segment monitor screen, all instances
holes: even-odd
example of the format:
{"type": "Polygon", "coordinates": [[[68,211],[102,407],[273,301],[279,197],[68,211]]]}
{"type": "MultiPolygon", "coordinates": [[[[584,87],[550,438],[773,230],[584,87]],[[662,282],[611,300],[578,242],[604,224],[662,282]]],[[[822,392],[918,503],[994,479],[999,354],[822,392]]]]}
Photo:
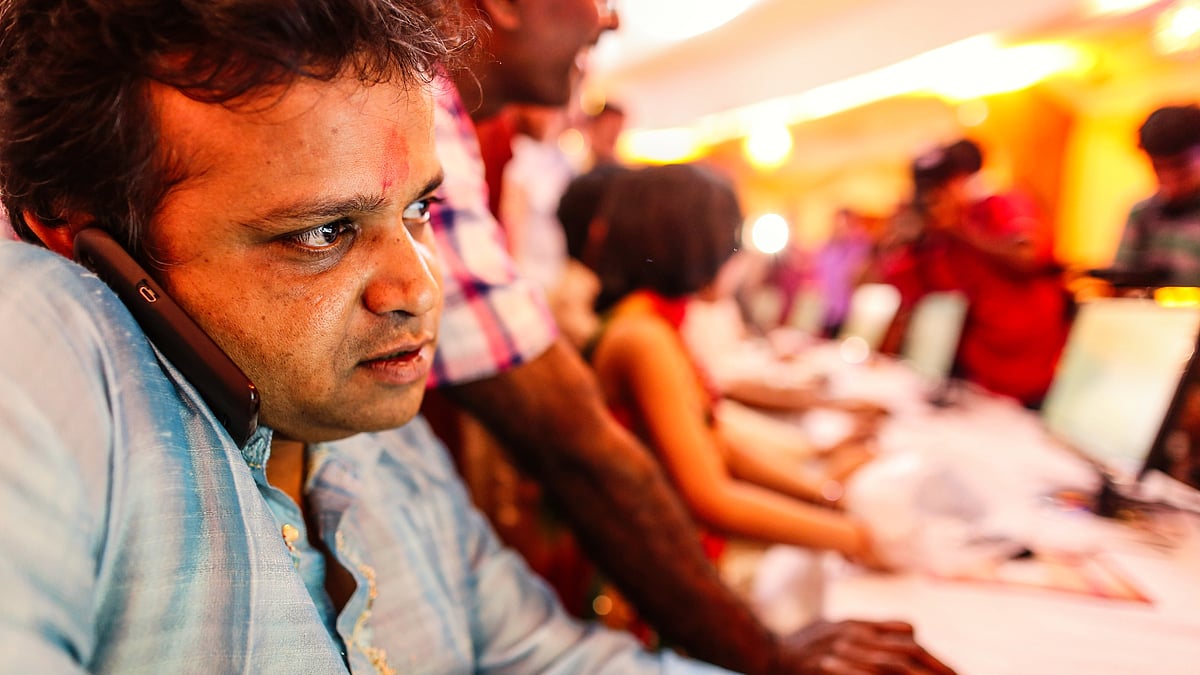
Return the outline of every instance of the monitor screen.
{"type": "Polygon", "coordinates": [[[968,301],[963,293],[955,291],[929,293],[920,299],[914,307],[904,337],[899,356],[919,375],[930,381],[939,382],[950,376],[959,344],[968,308],[968,301]]]}
{"type": "Polygon", "coordinates": [[[1200,307],[1164,307],[1149,299],[1105,298],[1081,304],[1041,413],[1050,432],[1109,472],[1114,479],[1132,482],[1145,464],[1187,370],[1200,330],[1200,307]]]}

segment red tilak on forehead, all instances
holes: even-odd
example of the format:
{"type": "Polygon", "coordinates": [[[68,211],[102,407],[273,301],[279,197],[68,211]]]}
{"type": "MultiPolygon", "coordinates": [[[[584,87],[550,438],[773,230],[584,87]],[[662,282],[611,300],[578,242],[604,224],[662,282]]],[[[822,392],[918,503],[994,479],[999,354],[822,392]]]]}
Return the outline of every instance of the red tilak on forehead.
{"type": "Polygon", "coordinates": [[[393,185],[402,184],[408,177],[410,164],[406,161],[408,156],[408,142],[394,127],[388,131],[388,135],[383,145],[382,169],[381,174],[382,179],[381,190],[386,193],[393,185]]]}

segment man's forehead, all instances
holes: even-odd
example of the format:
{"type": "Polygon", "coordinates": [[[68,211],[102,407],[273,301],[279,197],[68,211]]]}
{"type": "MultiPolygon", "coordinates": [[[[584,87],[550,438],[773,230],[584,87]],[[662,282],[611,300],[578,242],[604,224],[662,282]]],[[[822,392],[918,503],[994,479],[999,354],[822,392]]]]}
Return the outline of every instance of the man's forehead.
{"type": "Polygon", "coordinates": [[[387,83],[366,84],[355,78],[340,78],[330,81],[318,81],[302,78],[288,85],[262,88],[227,102],[213,103],[196,99],[172,87],[155,84],[150,89],[164,152],[172,159],[203,171],[206,165],[226,159],[230,152],[241,154],[249,137],[264,145],[263,150],[278,153],[286,145],[301,146],[307,143],[307,135],[295,133],[307,124],[319,124],[340,133],[343,128],[361,124],[365,117],[399,128],[402,133],[418,136],[432,133],[432,92],[428,86],[387,83]]]}
{"type": "Polygon", "coordinates": [[[222,195],[220,214],[233,221],[278,226],[274,214],[307,214],[300,219],[340,213],[365,200],[395,204],[419,198],[422,186],[438,174],[439,166],[434,148],[432,96],[427,89],[377,84],[311,82],[240,101],[236,107],[207,103],[188,98],[176,90],[160,88],[157,92],[163,138],[159,148],[176,173],[177,183],[158,209],[161,217],[212,207],[212,195],[222,195]]]}

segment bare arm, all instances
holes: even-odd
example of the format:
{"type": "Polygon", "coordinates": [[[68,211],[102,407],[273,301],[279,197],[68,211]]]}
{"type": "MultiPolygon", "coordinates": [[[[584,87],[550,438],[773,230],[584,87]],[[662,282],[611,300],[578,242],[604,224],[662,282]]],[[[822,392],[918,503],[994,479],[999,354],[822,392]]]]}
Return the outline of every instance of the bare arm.
{"type": "Polygon", "coordinates": [[[769,410],[801,412],[816,408],[822,408],[840,410],[863,416],[865,422],[875,421],[874,418],[887,414],[887,409],[874,402],[858,399],[844,399],[830,398],[821,392],[827,385],[798,385],[789,383],[777,384],[758,379],[730,379],[722,388],[722,395],[731,400],[753,407],[769,410]]]}
{"type": "Polygon", "coordinates": [[[653,318],[633,317],[614,320],[596,352],[596,366],[606,384],[618,386],[634,401],[634,408],[663,464],[697,518],[718,529],[741,536],[778,543],[833,549],[851,556],[861,555],[866,547],[865,529],[848,517],[759,485],[736,479],[720,445],[720,438],[706,420],[707,398],[677,337],[665,323],[653,318]]]}
{"type": "Polygon", "coordinates": [[[753,406],[770,409],[801,411],[819,405],[821,398],[811,387],[793,385],[787,386],[774,385],[761,379],[736,379],[724,384],[722,393],[729,398],[753,406]]]}

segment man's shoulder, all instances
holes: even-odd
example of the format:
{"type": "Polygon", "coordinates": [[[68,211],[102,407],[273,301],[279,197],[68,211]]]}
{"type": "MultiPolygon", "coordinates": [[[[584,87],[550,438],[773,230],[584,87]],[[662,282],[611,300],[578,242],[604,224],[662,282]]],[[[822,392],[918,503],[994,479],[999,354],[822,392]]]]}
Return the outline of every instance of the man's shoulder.
{"type": "MultiPolygon", "coordinates": [[[[50,251],[27,243],[0,241],[0,314],[8,321],[20,323],[37,323],[40,330],[44,332],[56,326],[70,336],[86,337],[90,326],[102,325],[126,332],[137,329],[127,311],[107,286],[88,270],[50,251]]],[[[6,334],[13,337],[14,331],[6,330],[6,334]]]]}
{"type": "MultiPolygon", "coordinates": [[[[40,295],[47,289],[43,282],[47,280],[54,280],[58,287],[66,288],[75,286],[79,283],[87,284],[88,282],[77,282],[76,277],[89,276],[85,270],[71,261],[44,248],[24,242],[5,240],[0,243],[0,292],[23,291],[33,291],[33,295],[40,295]]],[[[21,296],[27,296],[31,293],[21,292],[21,296]]]]}
{"type": "MultiPolygon", "coordinates": [[[[161,438],[155,433],[170,426],[187,409],[173,381],[169,380],[148,341],[120,301],[94,274],[58,255],[30,244],[0,242],[0,311],[5,327],[0,332],[0,407],[6,408],[7,418],[0,410],[0,434],[30,453],[45,454],[55,447],[90,471],[100,471],[107,453],[129,445],[114,444],[114,439],[161,438]]],[[[5,446],[7,452],[20,452],[21,448],[5,446]]]]}

